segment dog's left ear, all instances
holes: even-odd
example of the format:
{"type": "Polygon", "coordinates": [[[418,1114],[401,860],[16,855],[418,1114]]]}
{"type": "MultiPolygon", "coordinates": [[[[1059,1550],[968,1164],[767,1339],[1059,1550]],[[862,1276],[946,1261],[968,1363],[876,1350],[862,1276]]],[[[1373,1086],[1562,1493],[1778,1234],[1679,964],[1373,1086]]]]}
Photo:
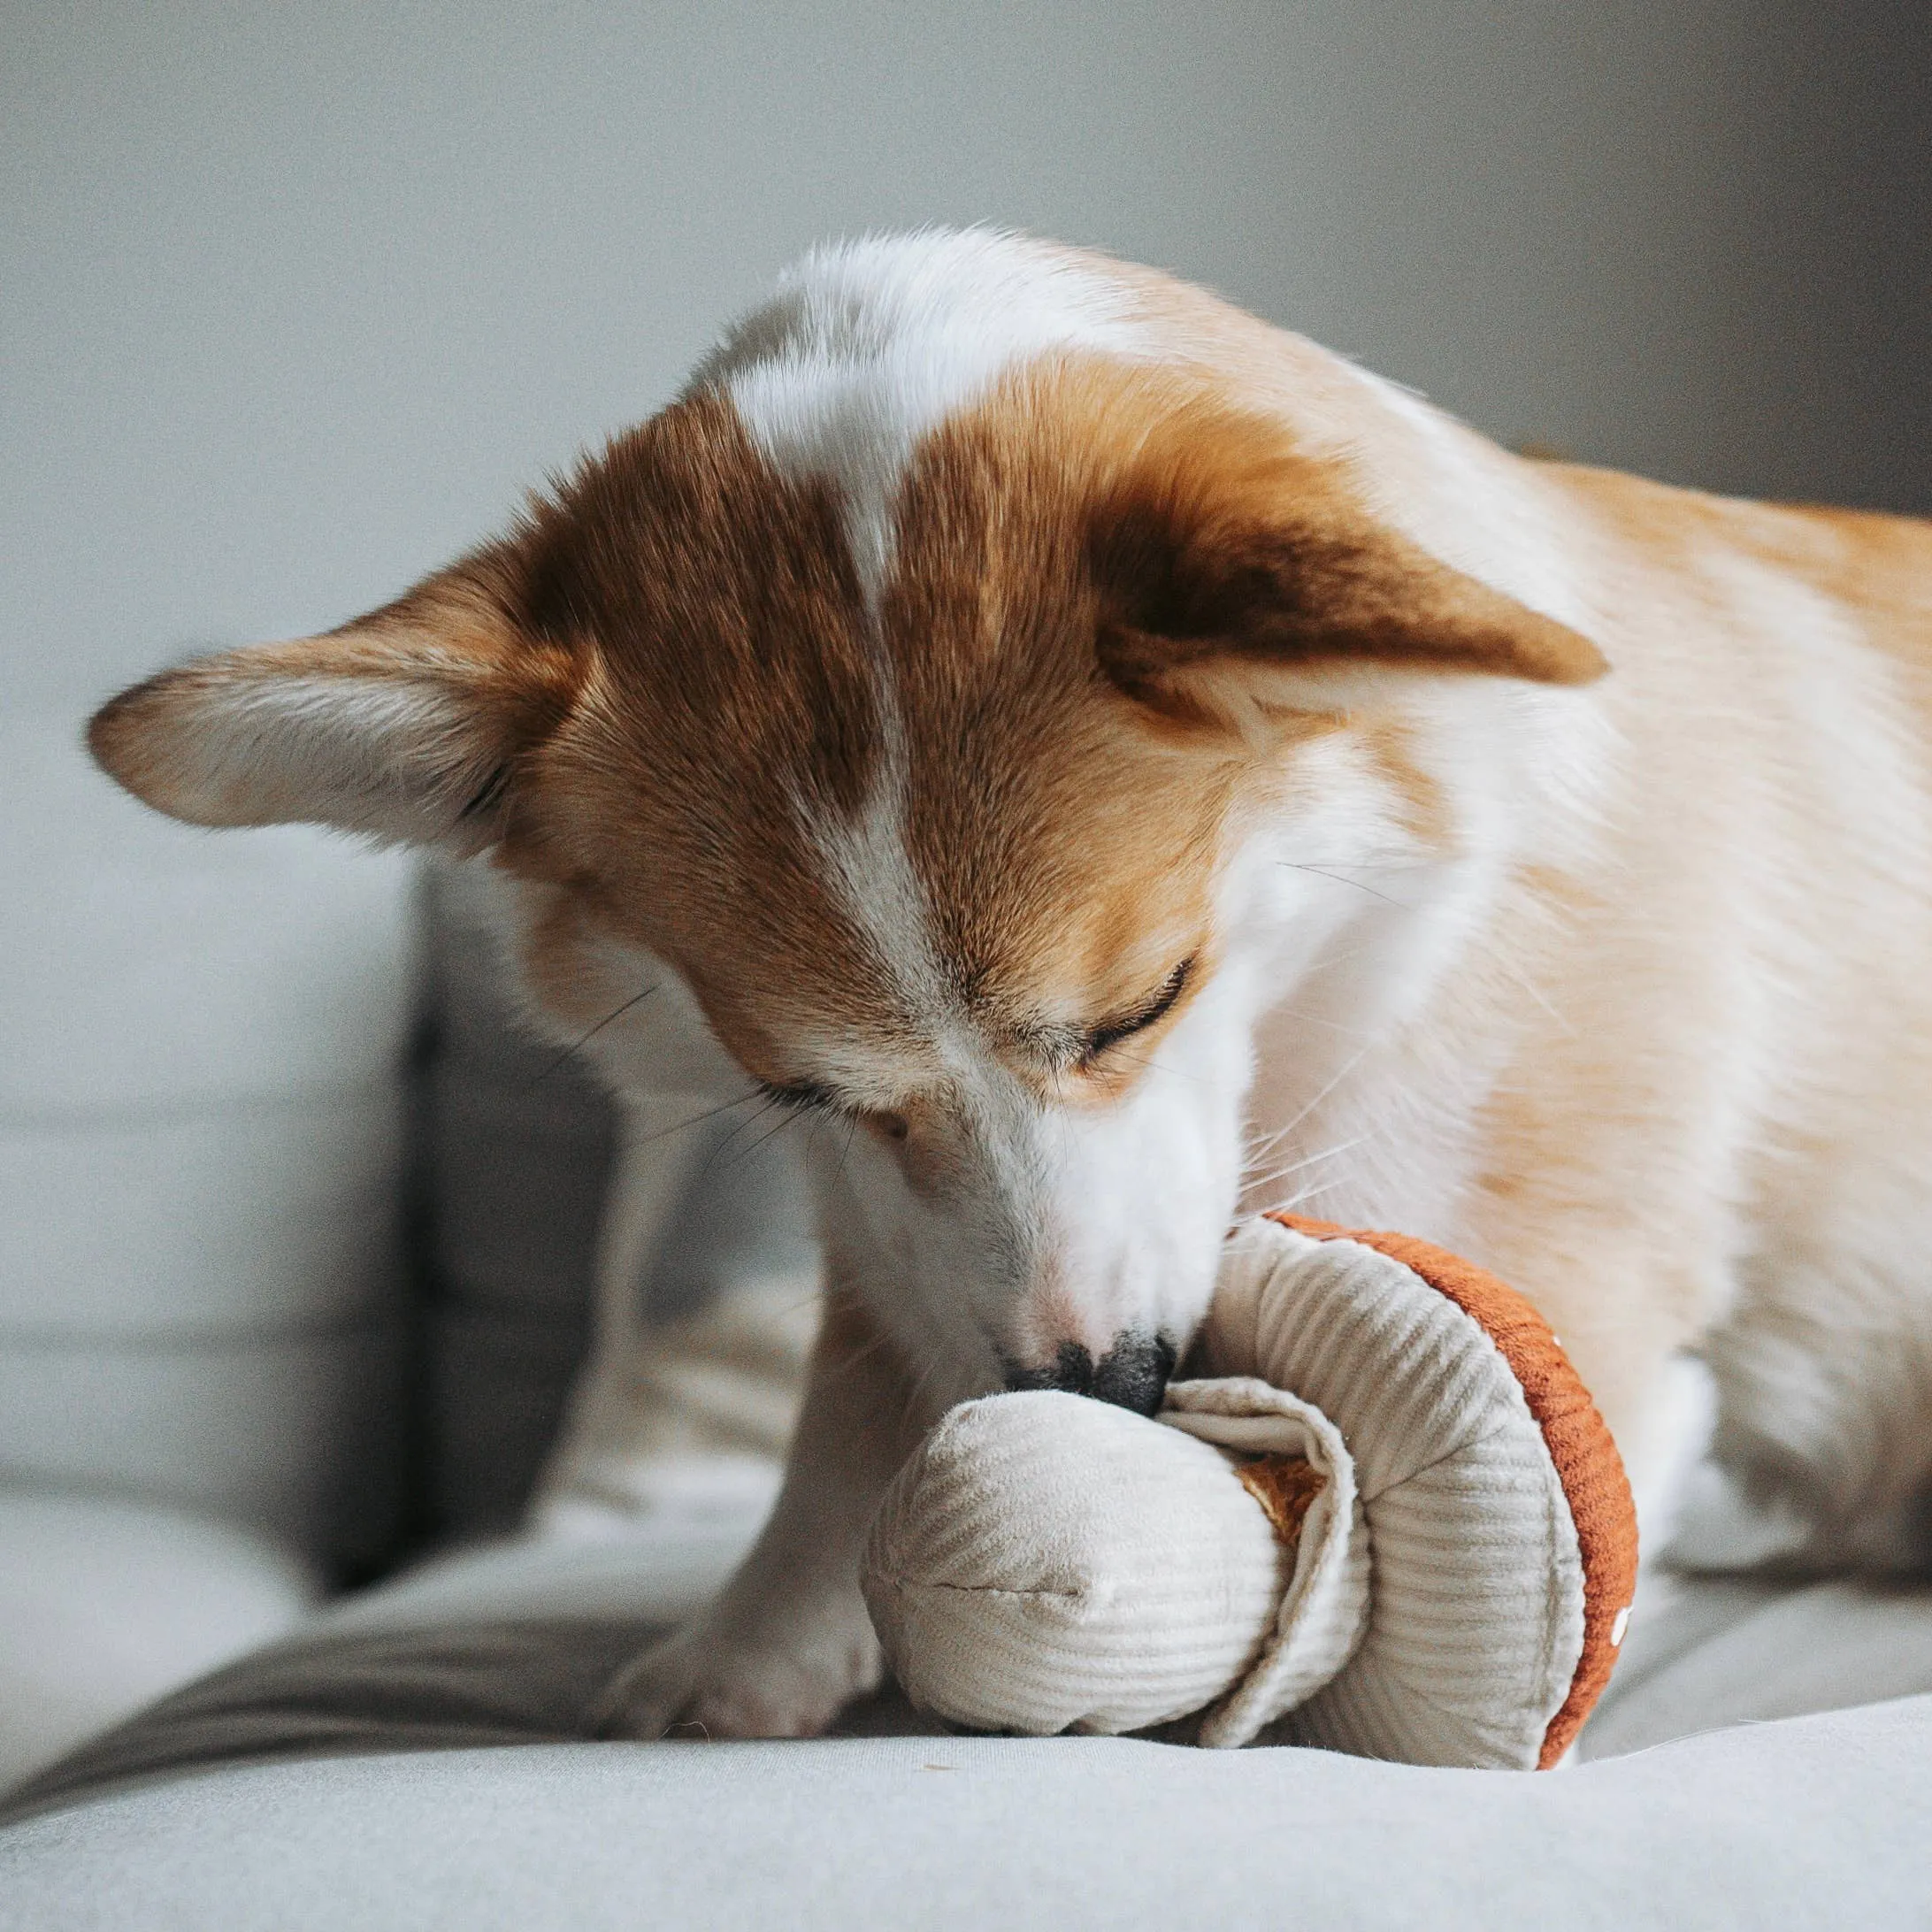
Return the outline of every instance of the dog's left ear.
{"type": "Polygon", "coordinates": [[[571,711],[581,671],[568,652],[523,633],[487,563],[479,558],[433,577],[395,603],[324,635],[214,654],[160,674],[111,700],[91,720],[87,740],[97,762],[125,787],[163,813],[203,826],[242,826],[305,821],[391,840],[475,853],[500,838],[518,767],[571,711]]]}
{"type": "Polygon", "coordinates": [[[1130,473],[1098,509],[1089,546],[1102,605],[1099,646],[1102,667],[1123,689],[1162,709],[1216,710],[1232,688],[1254,701],[1295,706],[1358,701],[1391,673],[1476,674],[1552,685],[1588,684],[1608,669],[1597,647],[1575,629],[1448,565],[1364,508],[1334,467],[1294,455],[1276,426],[1234,416],[1184,414],[1146,441],[1130,473]]]}

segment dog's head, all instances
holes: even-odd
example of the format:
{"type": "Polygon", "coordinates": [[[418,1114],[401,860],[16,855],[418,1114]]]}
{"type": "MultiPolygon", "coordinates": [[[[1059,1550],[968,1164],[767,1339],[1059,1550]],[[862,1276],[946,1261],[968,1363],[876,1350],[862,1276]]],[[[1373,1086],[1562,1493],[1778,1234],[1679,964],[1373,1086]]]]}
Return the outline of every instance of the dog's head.
{"type": "Polygon", "coordinates": [[[1376,515],[1349,465],[1198,356],[1171,351],[1144,295],[1091,259],[970,235],[822,257],[729,341],[678,402],[588,463],[508,535],[341,631],[196,661],[113,700],[91,727],[100,762],[149,803],[202,824],[304,820],[479,853],[524,884],[525,967],[539,997],[566,1024],[588,1029],[655,984],[691,1000],[748,1082],[816,1118],[830,1239],[902,1335],[952,1362],[962,1386],[1057,1380],[1147,1409],[1204,1307],[1238,1187],[1255,1019],[1335,925],[1308,873],[1446,837],[1432,781],[1402,749],[1419,694],[1501,681],[1577,683],[1602,667],[1579,634],[1441,561],[1376,515]]]}

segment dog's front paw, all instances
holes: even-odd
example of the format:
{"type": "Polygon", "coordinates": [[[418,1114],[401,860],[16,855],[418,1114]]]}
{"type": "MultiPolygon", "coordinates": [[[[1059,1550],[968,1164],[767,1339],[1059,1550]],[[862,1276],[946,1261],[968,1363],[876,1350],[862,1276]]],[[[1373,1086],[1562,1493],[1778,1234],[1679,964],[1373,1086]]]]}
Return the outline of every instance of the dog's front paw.
{"type": "Polygon", "coordinates": [[[625,1668],[606,1688],[594,1714],[600,1736],[656,1740],[666,1736],[712,1739],[809,1736],[824,1731],[850,1699],[877,1686],[882,1667],[878,1642],[863,1617],[816,1631],[790,1630],[763,1640],[724,1635],[702,1622],[648,1650],[625,1668]]]}

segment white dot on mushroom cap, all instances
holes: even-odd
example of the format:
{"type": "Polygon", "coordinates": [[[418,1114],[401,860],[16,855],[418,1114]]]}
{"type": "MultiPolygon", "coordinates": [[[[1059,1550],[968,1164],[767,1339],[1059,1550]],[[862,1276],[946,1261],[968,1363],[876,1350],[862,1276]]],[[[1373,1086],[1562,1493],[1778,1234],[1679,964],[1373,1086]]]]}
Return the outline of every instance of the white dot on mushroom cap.
{"type": "Polygon", "coordinates": [[[1630,1606],[1627,1605],[1620,1609],[1616,1614],[1611,1629],[1609,1640],[1613,1647],[1620,1646],[1626,1631],[1630,1614],[1630,1606]]]}

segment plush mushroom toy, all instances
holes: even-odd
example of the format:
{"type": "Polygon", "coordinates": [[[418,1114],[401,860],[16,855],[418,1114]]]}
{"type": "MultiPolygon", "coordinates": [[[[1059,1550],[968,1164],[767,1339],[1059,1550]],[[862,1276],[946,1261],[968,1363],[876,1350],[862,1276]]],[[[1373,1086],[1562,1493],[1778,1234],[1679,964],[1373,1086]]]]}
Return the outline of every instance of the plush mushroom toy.
{"type": "Polygon", "coordinates": [[[1245,1223],[1232,1238],[1206,1329],[1157,1419],[1057,1392],[995,1395],[956,1407],[928,1435],[884,1499],[866,1549],[862,1587],[898,1681],[916,1703],[965,1727],[1025,1734],[1120,1733],[1167,1726],[1204,1745],[1237,1746],[1261,1737],[1422,1764],[1545,1767],[1562,1756],[1608,1678],[1633,1595],[1637,1540],[1629,1490],[1612,1438],[1549,1327],[1522,1298],[1474,1266],[1418,1240],[1276,1216],[1245,1223]]]}

